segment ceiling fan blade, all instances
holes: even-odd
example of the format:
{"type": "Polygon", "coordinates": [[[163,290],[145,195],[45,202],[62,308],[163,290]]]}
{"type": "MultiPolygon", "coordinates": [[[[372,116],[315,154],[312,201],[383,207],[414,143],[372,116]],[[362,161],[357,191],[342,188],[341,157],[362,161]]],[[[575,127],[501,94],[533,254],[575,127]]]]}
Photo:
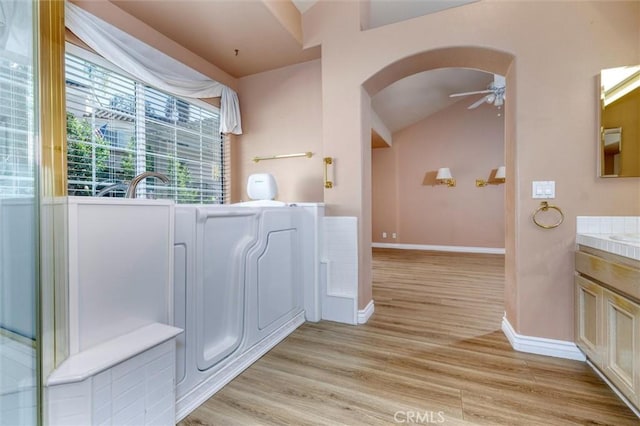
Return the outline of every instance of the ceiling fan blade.
{"type": "Polygon", "coordinates": [[[486,102],[490,95],[489,95],[482,97],[482,98],[469,106],[468,109],[474,109],[486,102]]]}
{"type": "Polygon", "coordinates": [[[457,97],[470,95],[479,94],[484,94],[493,92],[493,90],[487,89],[488,90],[477,91],[467,92],[450,94],[449,97],[457,97]]]}

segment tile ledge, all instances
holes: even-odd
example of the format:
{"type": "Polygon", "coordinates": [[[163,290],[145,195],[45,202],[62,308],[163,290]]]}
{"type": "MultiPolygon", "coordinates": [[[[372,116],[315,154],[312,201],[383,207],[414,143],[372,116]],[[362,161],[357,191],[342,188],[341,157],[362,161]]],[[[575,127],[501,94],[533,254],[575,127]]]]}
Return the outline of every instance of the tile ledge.
{"type": "Polygon", "coordinates": [[[46,386],[52,386],[71,383],[80,382],[120,363],[166,341],[173,338],[183,332],[182,329],[159,323],[152,323],[126,334],[120,336],[70,356],[55,370],[49,376],[46,382],[46,386]]]}
{"type": "Polygon", "coordinates": [[[616,255],[636,260],[640,260],[640,244],[616,240],[610,238],[611,235],[616,235],[618,234],[577,233],[576,238],[576,243],[582,245],[604,251],[616,255]]]}

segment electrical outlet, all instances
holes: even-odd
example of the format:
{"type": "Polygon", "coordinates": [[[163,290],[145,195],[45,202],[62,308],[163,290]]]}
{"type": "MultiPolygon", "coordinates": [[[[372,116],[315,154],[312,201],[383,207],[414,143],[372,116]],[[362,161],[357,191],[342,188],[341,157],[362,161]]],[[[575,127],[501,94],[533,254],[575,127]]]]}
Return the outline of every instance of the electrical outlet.
{"type": "Polygon", "coordinates": [[[387,238],[387,233],[386,232],[382,232],[382,238],[387,238]]]}
{"type": "Polygon", "coordinates": [[[392,234],[392,239],[396,239],[397,236],[395,232],[393,233],[392,234]]]}

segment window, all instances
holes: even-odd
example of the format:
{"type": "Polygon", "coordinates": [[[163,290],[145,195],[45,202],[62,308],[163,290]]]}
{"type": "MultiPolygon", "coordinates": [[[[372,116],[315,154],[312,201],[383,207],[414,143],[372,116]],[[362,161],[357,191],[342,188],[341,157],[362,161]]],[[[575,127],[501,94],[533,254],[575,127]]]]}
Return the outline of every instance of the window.
{"type": "Polygon", "coordinates": [[[18,57],[12,58],[11,52],[3,51],[0,60],[0,198],[10,198],[33,197],[34,193],[34,183],[33,132],[33,82],[32,67],[25,58],[18,57]]]}
{"type": "MultiPolygon", "coordinates": [[[[223,203],[225,195],[224,144],[219,130],[219,110],[200,101],[186,101],[153,88],[97,63],[99,59],[91,61],[66,53],[66,64],[68,164],[68,195],[95,196],[102,190],[114,184],[130,181],[134,176],[144,171],[155,171],[166,175],[171,181],[167,184],[152,178],[142,181],[138,187],[138,196],[150,198],[168,198],[180,203],[223,203]]],[[[110,193],[115,196],[122,196],[127,186],[121,185],[110,193]]]]}

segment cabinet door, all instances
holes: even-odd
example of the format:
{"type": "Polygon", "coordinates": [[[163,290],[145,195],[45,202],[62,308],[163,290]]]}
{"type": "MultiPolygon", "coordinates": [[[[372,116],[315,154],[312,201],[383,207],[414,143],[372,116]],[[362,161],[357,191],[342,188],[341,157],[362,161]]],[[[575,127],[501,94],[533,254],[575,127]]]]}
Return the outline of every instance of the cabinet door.
{"type": "Polygon", "coordinates": [[[576,342],[579,347],[595,365],[602,367],[604,355],[602,311],[603,313],[603,289],[598,285],[581,276],[576,275],[575,279],[576,289],[575,299],[576,331],[576,342]]]}
{"type": "Polygon", "coordinates": [[[607,290],[604,290],[605,322],[605,373],[625,396],[638,407],[640,403],[640,306],[607,290]]]}

